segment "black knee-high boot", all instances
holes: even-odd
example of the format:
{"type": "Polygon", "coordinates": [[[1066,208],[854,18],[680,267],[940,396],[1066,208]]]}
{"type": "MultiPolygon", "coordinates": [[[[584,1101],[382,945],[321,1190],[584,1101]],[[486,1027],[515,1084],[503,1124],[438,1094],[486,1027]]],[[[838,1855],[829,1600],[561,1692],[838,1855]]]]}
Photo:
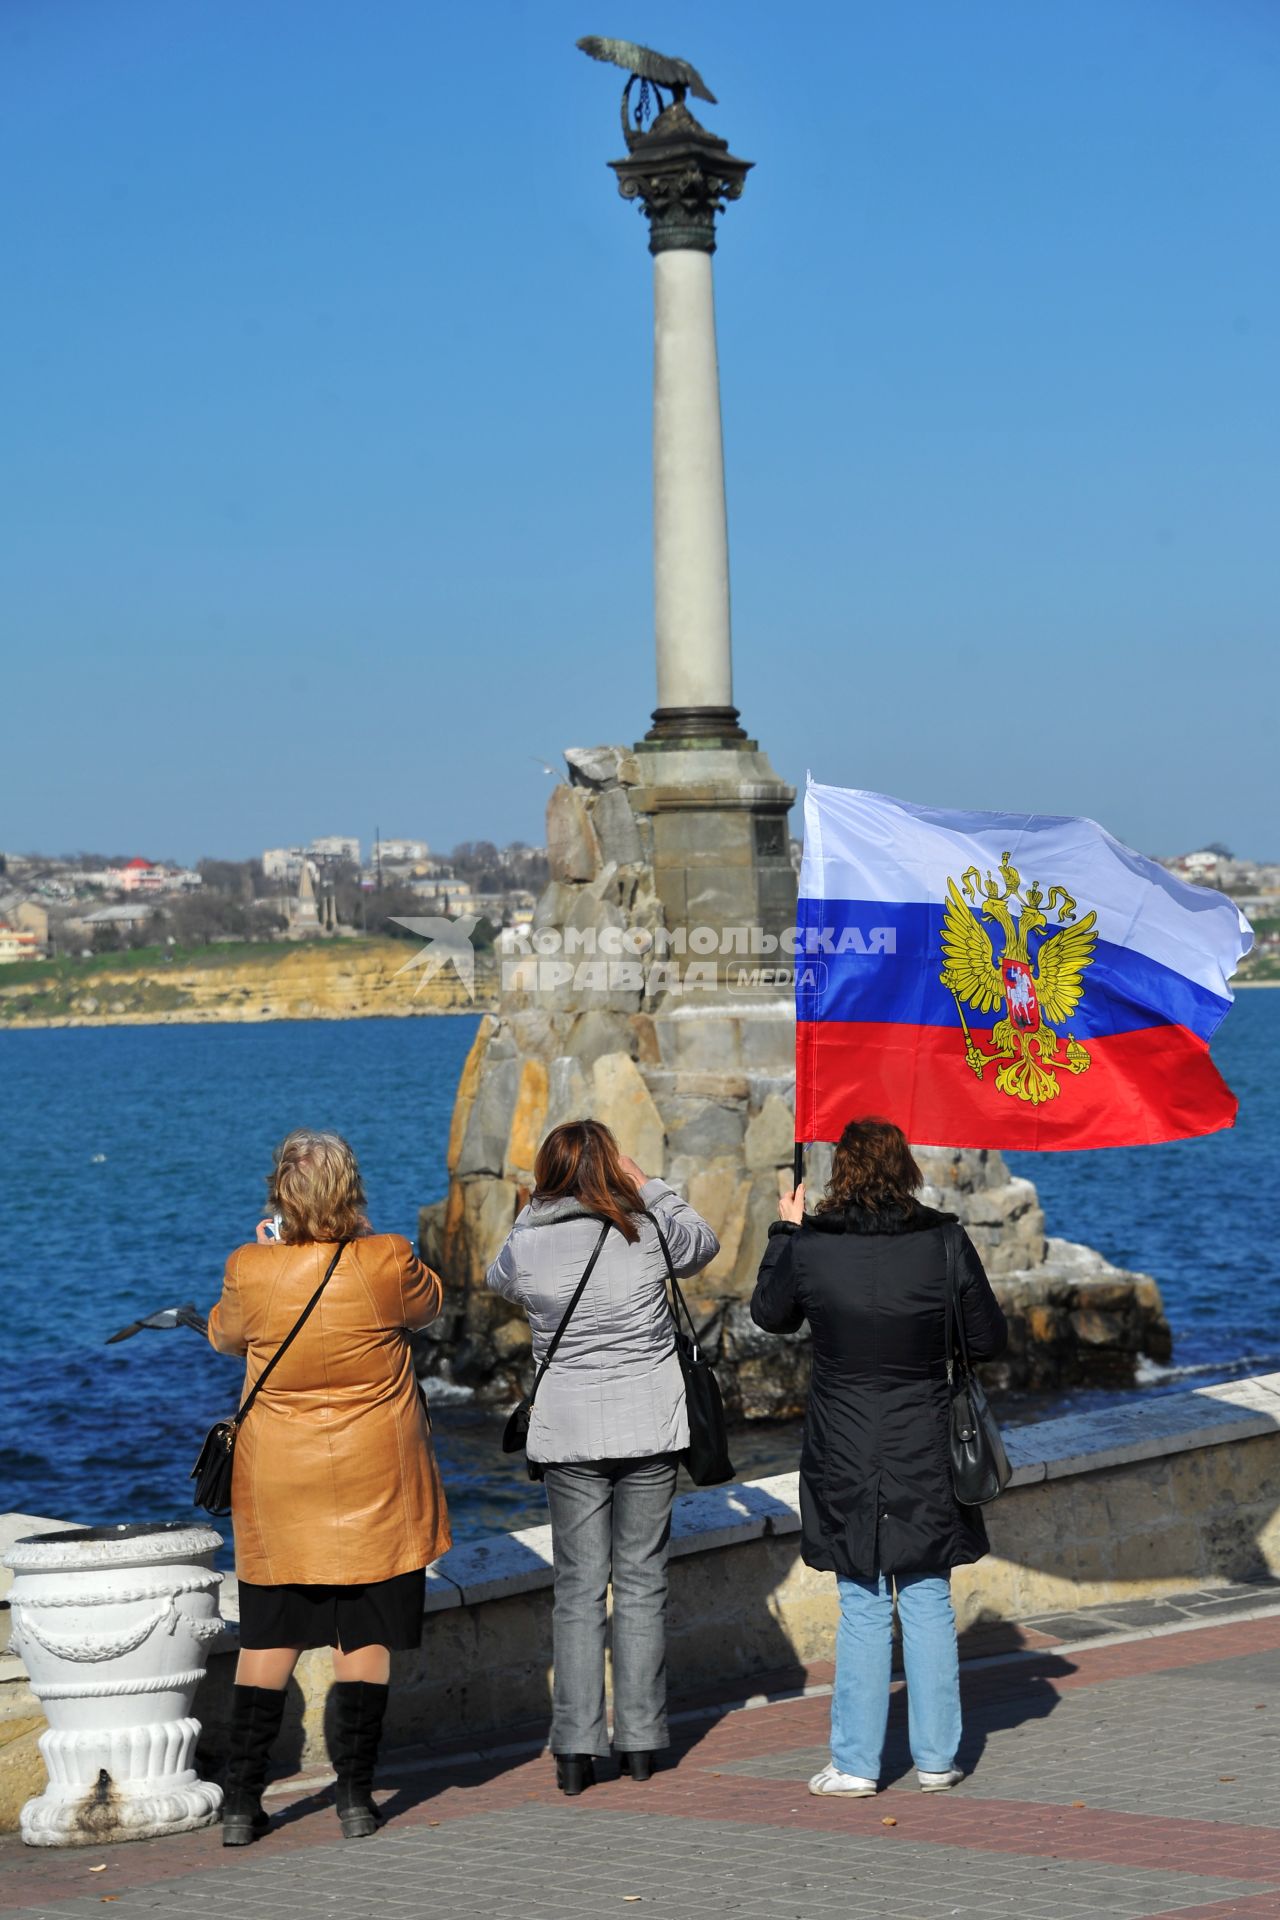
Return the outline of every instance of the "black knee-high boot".
{"type": "Polygon", "coordinates": [[[280,1730],[285,1700],[284,1690],[235,1685],[224,1782],[223,1823],[223,1846],[243,1846],[259,1839],[270,1824],[261,1801],[271,1749],[280,1730]]]}
{"type": "Polygon", "coordinates": [[[368,1837],[376,1832],[381,1820],[372,1796],[372,1783],[390,1687],[361,1682],[335,1682],[333,1689],[335,1713],[331,1755],[337,1776],[336,1804],[344,1838],[368,1837]]]}

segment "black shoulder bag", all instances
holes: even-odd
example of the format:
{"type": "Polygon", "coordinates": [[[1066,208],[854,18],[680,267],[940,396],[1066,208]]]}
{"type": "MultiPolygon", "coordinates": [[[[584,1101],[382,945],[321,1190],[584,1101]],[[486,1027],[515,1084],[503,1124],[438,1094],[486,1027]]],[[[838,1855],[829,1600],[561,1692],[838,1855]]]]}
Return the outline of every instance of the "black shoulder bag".
{"type": "MultiPolygon", "coordinates": [[[[502,1437],[502,1450],[511,1455],[525,1450],[529,1433],[531,1412],[537,1391],[558,1347],[571,1318],[580,1301],[605,1242],[612,1223],[606,1220],[580,1280],[542,1360],[529,1393],[523,1397],[508,1417],[502,1437]]],[[[526,1460],[530,1480],[540,1481],[545,1477],[542,1463],[526,1460]]]]}
{"type": "Polygon", "coordinates": [[[720,1388],[710,1363],[706,1358],[675,1272],[668,1243],[657,1218],[646,1208],[646,1215],[654,1226],[665,1261],[673,1296],[672,1312],[675,1329],[675,1348],[684,1381],[690,1438],[683,1460],[689,1478],[698,1486],[718,1485],[735,1478],[735,1469],[728,1453],[727,1427],[720,1388]],[[682,1331],[679,1313],[683,1313],[688,1332],[682,1331]]]}
{"type": "Polygon", "coordinates": [[[196,1484],[192,1502],[215,1517],[225,1517],[231,1510],[234,1455],[239,1429],[268,1379],[308,1319],[329,1282],[349,1241],[343,1240],[339,1244],[321,1282],[285,1339],[259,1376],[234,1418],[218,1422],[209,1430],[189,1477],[196,1484]]]}
{"type": "Polygon", "coordinates": [[[946,1365],[949,1396],[949,1447],[953,1485],[957,1501],[968,1506],[984,1505],[995,1499],[1007,1486],[1012,1472],[999,1428],[969,1358],[962,1300],[959,1293],[956,1262],[956,1229],[949,1227],[943,1229],[946,1254],[946,1365]],[[958,1332],[959,1356],[955,1351],[955,1337],[958,1332]]]}

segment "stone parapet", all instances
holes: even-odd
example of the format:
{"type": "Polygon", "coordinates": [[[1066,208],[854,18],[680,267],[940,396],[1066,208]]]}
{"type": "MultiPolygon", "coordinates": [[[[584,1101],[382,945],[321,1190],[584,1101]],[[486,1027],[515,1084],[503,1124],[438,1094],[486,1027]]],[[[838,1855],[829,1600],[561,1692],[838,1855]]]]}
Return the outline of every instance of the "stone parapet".
{"type": "MultiPolygon", "coordinates": [[[[1001,1625],[1087,1606],[1111,1605],[1248,1581],[1280,1583],[1280,1374],[1195,1391],[1127,1399],[1108,1410],[1046,1421],[1006,1435],[1015,1476],[1009,1489],[986,1510],[993,1552],[954,1575],[953,1588],[962,1641],[1001,1625]]],[[[674,1512],[668,1668],[675,1698],[715,1686],[751,1691],[761,1676],[793,1675],[832,1659],[837,1608],[834,1580],[803,1565],[797,1475],[681,1494],[674,1512]]],[[[549,1713],[551,1532],[543,1525],[456,1547],[429,1571],[423,1648],[396,1658],[387,1737],[392,1747],[491,1742],[522,1726],[544,1727],[549,1713]]],[[[0,1657],[0,1825],[14,1826],[20,1804],[42,1784],[35,1740],[44,1723],[20,1660],[0,1657]]],[[[282,1771],[327,1767],[324,1721],[330,1662],[326,1651],[304,1654],[291,1694],[276,1764],[282,1771]]],[[[221,1593],[226,1627],[193,1707],[205,1730],[200,1763],[217,1768],[229,1714],[238,1611],[234,1578],[221,1593]]],[[[21,1530],[57,1524],[23,1516],[21,1530]]]]}

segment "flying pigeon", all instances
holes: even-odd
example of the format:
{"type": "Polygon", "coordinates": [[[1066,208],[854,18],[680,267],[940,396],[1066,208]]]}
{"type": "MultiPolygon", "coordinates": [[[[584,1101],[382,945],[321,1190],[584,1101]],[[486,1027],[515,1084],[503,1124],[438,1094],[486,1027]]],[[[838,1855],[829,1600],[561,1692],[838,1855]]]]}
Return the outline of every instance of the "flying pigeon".
{"type": "Polygon", "coordinates": [[[207,1318],[201,1315],[193,1304],[189,1303],[180,1306],[162,1310],[131,1323],[108,1337],[106,1344],[115,1344],[128,1338],[143,1330],[169,1330],[179,1326],[186,1326],[203,1336],[207,1336],[207,1318]]]}

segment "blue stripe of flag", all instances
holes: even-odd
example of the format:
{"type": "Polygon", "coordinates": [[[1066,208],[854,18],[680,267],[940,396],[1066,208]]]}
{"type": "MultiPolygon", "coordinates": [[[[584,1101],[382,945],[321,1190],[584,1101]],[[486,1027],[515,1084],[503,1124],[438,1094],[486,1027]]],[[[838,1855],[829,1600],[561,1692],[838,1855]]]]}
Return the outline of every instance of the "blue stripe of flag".
{"type": "MultiPolygon", "coordinates": [[[[956,999],[941,982],[944,906],[940,903],[889,904],[882,901],[823,901],[804,897],[798,902],[797,1018],[803,1020],[879,1021],[950,1027],[957,1025],[956,999]],[[844,936],[847,950],[862,945],[867,951],[832,952],[844,936]]],[[[1144,954],[1098,939],[1084,977],[1084,993],[1074,1013],[1056,1026],[1082,1040],[1166,1024],[1181,1025],[1208,1042],[1232,1004],[1144,954]]],[[[966,1004],[969,1024],[985,1028],[1004,1014],[1003,1003],[994,1014],[979,1015],[966,1004]]],[[[1059,929],[1052,927],[1030,939],[1029,952],[1033,969],[1040,944],[1059,929]]]]}

